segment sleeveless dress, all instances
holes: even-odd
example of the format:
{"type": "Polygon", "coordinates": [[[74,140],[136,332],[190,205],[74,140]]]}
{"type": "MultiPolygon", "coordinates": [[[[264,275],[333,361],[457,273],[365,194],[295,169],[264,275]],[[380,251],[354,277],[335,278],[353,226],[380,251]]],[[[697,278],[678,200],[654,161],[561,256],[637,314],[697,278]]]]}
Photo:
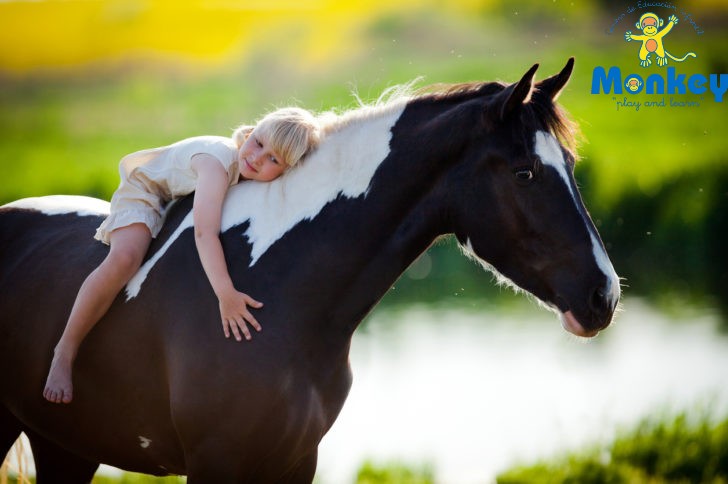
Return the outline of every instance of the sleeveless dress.
{"type": "Polygon", "coordinates": [[[185,139],[168,146],[139,151],[126,156],[120,161],[119,168],[121,182],[112,197],[109,215],[96,231],[95,238],[108,245],[110,242],[109,235],[113,230],[136,223],[144,223],[150,230],[153,237],[157,237],[162,225],[165,205],[172,200],[192,193],[196,189],[197,175],[191,166],[193,156],[197,154],[208,154],[219,160],[227,173],[230,187],[239,181],[239,166],[237,158],[238,147],[232,138],[216,136],[200,136],[185,139]]]}

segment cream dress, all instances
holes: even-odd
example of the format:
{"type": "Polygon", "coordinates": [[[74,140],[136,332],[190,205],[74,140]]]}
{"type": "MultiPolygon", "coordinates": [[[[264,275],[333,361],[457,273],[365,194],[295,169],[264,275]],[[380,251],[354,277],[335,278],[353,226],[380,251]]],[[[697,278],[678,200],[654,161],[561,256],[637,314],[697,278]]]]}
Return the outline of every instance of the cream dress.
{"type": "Polygon", "coordinates": [[[125,156],[120,162],[119,169],[121,180],[120,185],[112,197],[109,215],[96,231],[95,238],[106,244],[110,243],[109,234],[115,229],[137,223],[144,223],[150,230],[153,237],[157,237],[162,225],[165,205],[171,200],[191,193],[196,189],[197,176],[191,165],[193,156],[197,154],[208,154],[219,160],[227,172],[230,186],[236,184],[239,180],[238,147],[232,138],[213,136],[201,136],[186,139],[168,146],[139,151],[125,156]]]}

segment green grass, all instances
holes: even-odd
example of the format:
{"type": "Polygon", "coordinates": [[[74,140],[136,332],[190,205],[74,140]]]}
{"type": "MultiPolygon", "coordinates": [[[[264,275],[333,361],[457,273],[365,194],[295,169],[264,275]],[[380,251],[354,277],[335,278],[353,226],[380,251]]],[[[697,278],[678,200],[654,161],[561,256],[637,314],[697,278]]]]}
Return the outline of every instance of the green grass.
{"type": "Polygon", "coordinates": [[[424,465],[417,467],[409,466],[400,462],[394,462],[382,464],[377,464],[371,461],[366,461],[358,470],[356,478],[354,482],[357,484],[431,484],[435,482],[433,468],[428,465],[424,465]]]}
{"type": "Polygon", "coordinates": [[[728,482],[728,418],[718,423],[706,416],[692,420],[685,412],[671,418],[646,418],[634,428],[621,432],[612,443],[605,445],[596,445],[585,450],[574,451],[551,460],[515,467],[500,474],[497,479],[498,484],[559,483],[600,484],[645,483],[659,484],[678,483],[709,483],[720,484],[728,482]]]}
{"type": "Polygon", "coordinates": [[[92,484],[180,484],[186,482],[186,478],[178,476],[164,477],[156,477],[143,474],[125,472],[118,476],[108,476],[98,475],[93,479],[92,484]]]}
{"type": "MultiPolygon", "coordinates": [[[[621,429],[612,442],[591,445],[531,464],[522,464],[501,472],[497,477],[497,484],[628,484],[639,483],[662,484],[700,483],[709,484],[728,484],[728,418],[717,419],[702,410],[669,415],[657,415],[646,418],[630,428],[621,429]]],[[[362,464],[353,480],[357,484],[430,484],[438,482],[434,468],[431,464],[411,465],[397,461],[378,463],[367,461],[362,464]]],[[[185,483],[185,477],[169,477],[161,478],[133,473],[124,473],[119,476],[96,476],[93,484],[124,484],[185,483]]],[[[7,481],[11,484],[21,483],[12,474],[7,481]]],[[[447,476],[442,476],[442,482],[447,482],[447,476]]]]}
{"type": "MultiPolygon", "coordinates": [[[[186,478],[177,476],[167,477],[156,477],[143,474],[125,472],[117,476],[97,475],[92,479],[92,484],[181,484],[186,482],[186,478]]],[[[35,477],[21,479],[16,474],[12,474],[7,477],[7,484],[25,484],[29,483],[33,484],[37,483],[35,477]]]]}
{"type": "MultiPolygon", "coordinates": [[[[724,162],[724,103],[715,103],[707,92],[699,109],[643,109],[639,112],[617,111],[611,95],[590,95],[591,71],[597,65],[620,64],[624,75],[635,70],[633,57],[620,38],[564,21],[566,15],[598,24],[610,16],[591,9],[570,10],[557,5],[540,12],[535,5],[522,10],[514,20],[531,22],[525,32],[508,21],[513,14],[507,7],[499,20],[488,17],[466,19],[416,10],[406,17],[371,18],[362,55],[348,59],[332,59],[332,65],[311,72],[289,66],[294,63],[283,45],[267,47],[245,65],[200,75],[182,75],[141,65],[120,71],[79,70],[77,77],[21,79],[0,78],[0,171],[3,175],[0,204],[20,197],[56,193],[77,193],[109,198],[117,183],[116,163],[124,154],[143,148],[157,146],[196,134],[226,134],[240,122],[251,122],[273,107],[295,101],[315,110],[354,105],[349,91],[356,86],[363,98],[375,98],[384,87],[423,76],[424,83],[498,79],[514,81],[534,62],[542,63],[537,79],[556,73],[571,54],[577,57],[575,73],[561,100],[581,126],[586,141],[581,150],[584,162],[594,174],[590,202],[608,209],[626,193],[636,188],[649,195],[656,192],[664,181],[724,162]]],[[[700,56],[688,66],[693,72],[717,72],[727,35],[713,31],[708,41],[683,31],[681,41],[700,47],[700,56]]]]}
{"type": "MultiPolygon", "coordinates": [[[[589,94],[592,66],[620,62],[626,75],[632,58],[619,40],[599,32],[583,33],[578,27],[560,24],[561,11],[555,11],[552,19],[532,16],[527,35],[515,35],[514,25],[482,19],[453,19],[415,11],[410,18],[372,19],[366,42],[371,51],[358,58],[338,61],[317,73],[287,69],[285,48],[262,54],[247,65],[205,75],[185,76],[139,67],[122,76],[107,72],[80,71],[77,77],[0,81],[0,170],[3,174],[0,203],[24,196],[58,193],[80,193],[108,198],[117,184],[116,164],[122,155],[138,149],[165,144],[187,136],[206,133],[225,134],[242,121],[252,122],[271,107],[295,101],[315,110],[352,104],[351,87],[356,85],[364,98],[375,98],[384,87],[424,76],[424,83],[498,79],[515,81],[534,61],[542,63],[538,78],[555,73],[570,55],[578,57],[575,73],[561,100],[581,124],[586,141],[582,149],[583,161],[595,172],[593,202],[608,208],[633,187],[648,193],[656,192],[664,180],[715,165],[723,160],[724,104],[707,99],[699,109],[642,109],[640,113],[617,111],[610,95],[589,94]],[[422,43],[429,39],[449,39],[445,44],[434,42],[424,51],[422,43]],[[584,37],[577,45],[569,39],[576,34],[584,37]],[[501,38],[513,39],[506,43],[497,41],[501,38]]],[[[691,70],[711,73],[727,39],[716,31],[709,42],[702,42],[700,58],[692,60],[691,70]]]]}

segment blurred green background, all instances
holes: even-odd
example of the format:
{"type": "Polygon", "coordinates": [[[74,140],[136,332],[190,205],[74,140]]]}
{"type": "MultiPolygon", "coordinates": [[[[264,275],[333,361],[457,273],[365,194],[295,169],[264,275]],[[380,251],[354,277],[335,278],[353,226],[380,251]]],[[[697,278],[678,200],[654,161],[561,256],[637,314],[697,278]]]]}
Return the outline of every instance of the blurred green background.
{"type": "MultiPolygon", "coordinates": [[[[580,159],[575,172],[581,191],[625,287],[625,296],[645,298],[662,311],[680,313],[686,308],[702,308],[722,314],[723,327],[728,329],[728,174],[726,101],[714,102],[711,93],[671,97],[700,103],[697,107],[618,108],[616,102],[629,95],[590,94],[593,67],[619,65],[624,75],[665,72],[654,64],[643,70],[637,60],[638,43],[623,40],[642,12],[653,11],[665,19],[675,12],[681,20],[664,42],[677,57],[692,50],[698,57],[675,65],[680,72],[709,74],[728,72],[728,4],[723,0],[704,0],[676,3],[677,9],[639,6],[651,2],[594,0],[507,1],[503,0],[450,0],[264,1],[44,0],[0,2],[0,204],[24,197],[54,194],[80,194],[109,199],[118,182],[117,162],[126,153],[201,134],[229,134],[239,123],[252,122],[272,108],[293,103],[317,111],[355,107],[355,93],[365,101],[375,99],[386,87],[420,78],[419,84],[481,80],[516,81],[535,62],[541,63],[537,79],[557,73],[571,55],[577,57],[574,76],[559,100],[581,127],[580,159]]],[[[486,308],[522,304],[523,299],[493,285],[491,277],[461,255],[451,238],[437,243],[408,270],[381,303],[394,308],[420,302],[486,308]]],[[[660,100],[640,93],[628,100],[660,100]]]]}

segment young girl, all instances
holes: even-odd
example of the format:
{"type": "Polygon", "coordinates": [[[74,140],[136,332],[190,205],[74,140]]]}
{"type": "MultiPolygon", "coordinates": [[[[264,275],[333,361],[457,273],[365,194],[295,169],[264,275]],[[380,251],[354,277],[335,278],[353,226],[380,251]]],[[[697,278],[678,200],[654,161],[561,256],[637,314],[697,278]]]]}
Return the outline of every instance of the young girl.
{"type": "Polygon", "coordinates": [[[222,204],[228,188],[242,180],[271,181],[302,159],[317,146],[321,134],[317,120],[310,112],[297,108],[284,108],[266,115],[255,127],[243,126],[237,129],[231,138],[204,136],[186,139],[169,146],[136,152],[123,158],[120,163],[121,184],[112,197],[110,214],[97,230],[95,238],[110,245],[110,251],[102,263],[86,279],[80,289],[63,333],[56,347],[43,395],[48,401],[68,404],[72,399],[72,366],[81,341],[108,309],[118,293],[138,270],[151,242],[161,228],[163,207],[166,202],[194,191],[193,213],[195,241],[204,270],[218,299],[225,338],[232,333],[237,341],[252,339],[247,323],[257,331],[262,329],[247,307],[261,308],[262,303],[235,289],[228,273],[219,237],[222,204]]]}

